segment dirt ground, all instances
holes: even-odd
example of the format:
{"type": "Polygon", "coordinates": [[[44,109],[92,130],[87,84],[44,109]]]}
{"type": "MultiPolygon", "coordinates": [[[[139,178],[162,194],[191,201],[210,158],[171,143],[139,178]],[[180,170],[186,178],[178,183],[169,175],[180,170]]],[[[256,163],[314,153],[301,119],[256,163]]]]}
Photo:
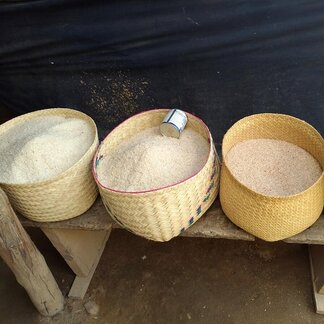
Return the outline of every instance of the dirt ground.
{"type": "MultiPolygon", "coordinates": [[[[4,263],[0,260],[0,323],[110,323],[275,323],[324,323],[324,315],[315,314],[312,296],[309,266],[306,246],[281,243],[249,242],[211,239],[177,238],[165,243],[158,243],[145,240],[123,230],[115,230],[111,235],[99,265],[84,300],[67,300],[65,310],[51,319],[40,316],[34,308],[25,292],[16,282],[14,277],[4,263]],[[94,301],[99,307],[98,315],[89,315],[83,305],[89,301],[94,301]]],[[[34,229],[30,234],[44,255],[62,290],[66,295],[73,280],[73,275],[63,260],[42,234],[34,229]]]]}

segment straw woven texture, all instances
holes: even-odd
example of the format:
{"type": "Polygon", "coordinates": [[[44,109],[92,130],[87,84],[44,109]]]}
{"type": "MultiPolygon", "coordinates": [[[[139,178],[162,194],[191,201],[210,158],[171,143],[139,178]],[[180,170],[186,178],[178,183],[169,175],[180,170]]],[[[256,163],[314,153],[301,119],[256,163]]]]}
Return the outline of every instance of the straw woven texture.
{"type": "Polygon", "coordinates": [[[55,108],[41,110],[23,115],[13,119],[5,123],[0,126],[0,141],[1,135],[11,128],[36,117],[47,116],[51,115],[82,119],[88,123],[93,130],[94,135],[94,140],[91,146],[85,154],[77,163],[60,175],[45,181],[29,184],[18,184],[0,183],[0,185],[7,194],[15,210],[31,220],[42,222],[58,221],[72,218],[81,214],[91,207],[97,196],[97,188],[91,172],[92,159],[98,146],[98,138],[96,126],[93,120],[85,114],[75,110],[62,108],[55,108]]]}
{"type": "Polygon", "coordinates": [[[167,109],[160,109],[145,112],[134,116],[123,123],[113,130],[101,144],[94,160],[94,174],[97,181],[102,199],[110,215],[122,226],[134,233],[151,240],[162,241],[167,241],[179,234],[198,220],[210,206],[217,196],[219,184],[219,161],[216,153],[211,135],[206,125],[200,120],[192,115],[188,114],[188,123],[186,127],[193,129],[199,133],[210,142],[210,151],[207,162],[204,166],[197,174],[183,182],[165,188],[143,192],[135,193],[131,193],[116,191],[112,190],[101,185],[96,173],[96,169],[102,157],[107,155],[124,140],[147,128],[159,126],[168,111],[167,109]]]}
{"type": "MultiPolygon", "coordinates": [[[[316,221],[322,212],[324,200],[324,175],[323,171],[317,182],[306,190],[298,194],[284,197],[270,197],[255,192],[236,180],[226,165],[225,157],[222,165],[221,176],[220,201],[225,214],[237,225],[252,234],[267,241],[277,241],[294,235],[306,229],[316,221]]],[[[324,169],[324,141],[322,137],[312,126],[301,120],[290,116],[279,114],[257,114],[242,119],[233,125],[224,136],[222,150],[223,158],[234,145],[245,140],[262,138],[282,140],[295,144],[309,152],[320,164],[324,169]]]]}

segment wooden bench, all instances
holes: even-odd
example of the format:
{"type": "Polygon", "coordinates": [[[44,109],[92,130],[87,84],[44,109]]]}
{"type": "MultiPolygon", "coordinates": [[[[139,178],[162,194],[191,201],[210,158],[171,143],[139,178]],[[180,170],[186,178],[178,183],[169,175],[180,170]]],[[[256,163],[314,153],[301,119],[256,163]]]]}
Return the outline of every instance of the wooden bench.
{"type": "MultiPolygon", "coordinates": [[[[106,244],[112,229],[119,228],[119,225],[112,220],[107,213],[100,198],[98,198],[94,204],[87,212],[80,216],[70,220],[50,223],[44,223],[34,222],[23,217],[19,216],[21,223],[24,227],[37,227],[41,229],[59,252],[76,275],[73,285],[69,293],[69,297],[76,298],[83,298],[86,292],[106,244]]],[[[309,244],[309,251],[313,286],[316,308],[316,312],[324,314],[324,245],[324,226],[324,213],[313,226],[301,233],[283,241],[288,243],[309,244]]],[[[221,238],[239,240],[254,241],[255,237],[234,225],[225,215],[220,207],[219,200],[216,201],[204,216],[190,228],[181,234],[181,236],[190,237],[221,238]]]]}

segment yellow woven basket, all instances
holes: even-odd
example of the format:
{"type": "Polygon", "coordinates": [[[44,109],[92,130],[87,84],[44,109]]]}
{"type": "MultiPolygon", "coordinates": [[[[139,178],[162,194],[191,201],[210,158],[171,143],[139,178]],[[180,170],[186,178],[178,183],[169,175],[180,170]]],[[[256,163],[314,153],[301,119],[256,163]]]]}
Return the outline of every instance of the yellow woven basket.
{"type": "Polygon", "coordinates": [[[197,173],[177,184],[154,190],[139,192],[123,192],[110,189],[101,184],[96,169],[103,157],[110,154],[113,149],[126,139],[145,129],[160,125],[168,110],[163,108],[144,112],[132,117],[121,124],[111,132],[101,144],[94,159],[93,172],[99,187],[100,194],[108,212],[120,225],[134,233],[151,240],[160,241],[167,241],[179,234],[198,220],[210,206],[217,196],[219,183],[219,161],[216,153],[211,135],[206,125],[199,118],[187,113],[188,119],[187,128],[193,129],[202,135],[210,144],[210,150],[208,158],[203,168],[197,173]]]}
{"type": "Polygon", "coordinates": [[[318,181],[306,190],[294,195],[282,197],[269,197],[253,191],[238,181],[229,170],[226,164],[226,155],[234,145],[245,140],[261,138],[283,140],[294,144],[306,150],[316,158],[324,169],[324,141],[322,137],[312,126],[301,120],[287,115],[266,113],[249,116],[240,120],[232,126],[224,136],[222,147],[223,161],[221,173],[220,198],[221,204],[225,214],[237,225],[255,236],[268,241],[277,241],[294,235],[306,229],[316,221],[322,212],[324,200],[324,175],[323,171],[318,181]]]}
{"type": "Polygon", "coordinates": [[[7,194],[15,210],[31,220],[42,222],[58,221],[72,218],[81,214],[91,207],[97,196],[97,187],[92,175],[91,167],[93,157],[98,146],[98,138],[96,126],[93,120],[85,114],[75,110],[62,108],[55,108],[41,110],[26,114],[13,119],[5,123],[0,126],[0,136],[10,129],[36,117],[53,115],[58,116],[63,116],[67,118],[77,118],[85,121],[90,125],[93,130],[93,142],[91,146],[82,158],[70,168],[60,175],[45,181],[29,184],[20,184],[0,183],[0,185],[7,194]]]}

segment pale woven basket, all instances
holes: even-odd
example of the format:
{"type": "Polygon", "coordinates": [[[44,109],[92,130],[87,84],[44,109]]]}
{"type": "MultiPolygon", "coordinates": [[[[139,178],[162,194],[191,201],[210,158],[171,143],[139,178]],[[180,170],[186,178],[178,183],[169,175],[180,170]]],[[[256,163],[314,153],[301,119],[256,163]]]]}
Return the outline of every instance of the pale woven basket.
{"type": "Polygon", "coordinates": [[[245,140],[262,138],[282,140],[296,145],[308,151],[320,164],[324,169],[324,141],[322,137],[312,126],[301,120],[287,115],[266,113],[254,115],[244,118],[233,125],[224,136],[222,147],[223,160],[221,173],[220,200],[224,212],[232,222],[253,235],[267,241],[275,241],[287,238],[305,230],[317,220],[323,210],[324,196],[324,172],[313,185],[306,190],[297,194],[289,196],[270,197],[253,191],[238,181],[229,170],[226,164],[226,155],[234,145],[245,140]]]}
{"type": "Polygon", "coordinates": [[[176,236],[193,224],[203,215],[213,202],[218,194],[219,182],[219,160],[213,142],[212,137],[206,125],[199,118],[187,113],[188,119],[187,128],[191,128],[201,134],[210,144],[209,156],[203,168],[197,173],[177,184],[154,190],[139,192],[123,192],[108,188],[101,184],[96,169],[103,157],[109,155],[120,143],[145,129],[160,125],[168,110],[164,108],[141,113],[132,117],[121,124],[111,132],[101,144],[94,159],[93,172],[99,187],[100,194],[108,212],[120,225],[134,233],[151,240],[160,241],[167,241],[176,236]]]}
{"type": "Polygon", "coordinates": [[[7,194],[14,209],[29,219],[40,222],[47,222],[64,220],[72,218],[81,214],[91,207],[97,196],[97,187],[92,175],[91,165],[93,157],[98,146],[98,138],[96,126],[93,120],[85,114],[75,110],[62,108],[51,108],[37,111],[20,116],[5,123],[0,126],[0,141],[2,135],[8,130],[12,128],[36,117],[47,116],[62,116],[68,118],[74,118],[81,119],[88,123],[93,130],[93,142],[91,146],[80,160],[70,168],[60,175],[45,181],[28,184],[20,184],[0,183],[0,185],[7,194]]]}

